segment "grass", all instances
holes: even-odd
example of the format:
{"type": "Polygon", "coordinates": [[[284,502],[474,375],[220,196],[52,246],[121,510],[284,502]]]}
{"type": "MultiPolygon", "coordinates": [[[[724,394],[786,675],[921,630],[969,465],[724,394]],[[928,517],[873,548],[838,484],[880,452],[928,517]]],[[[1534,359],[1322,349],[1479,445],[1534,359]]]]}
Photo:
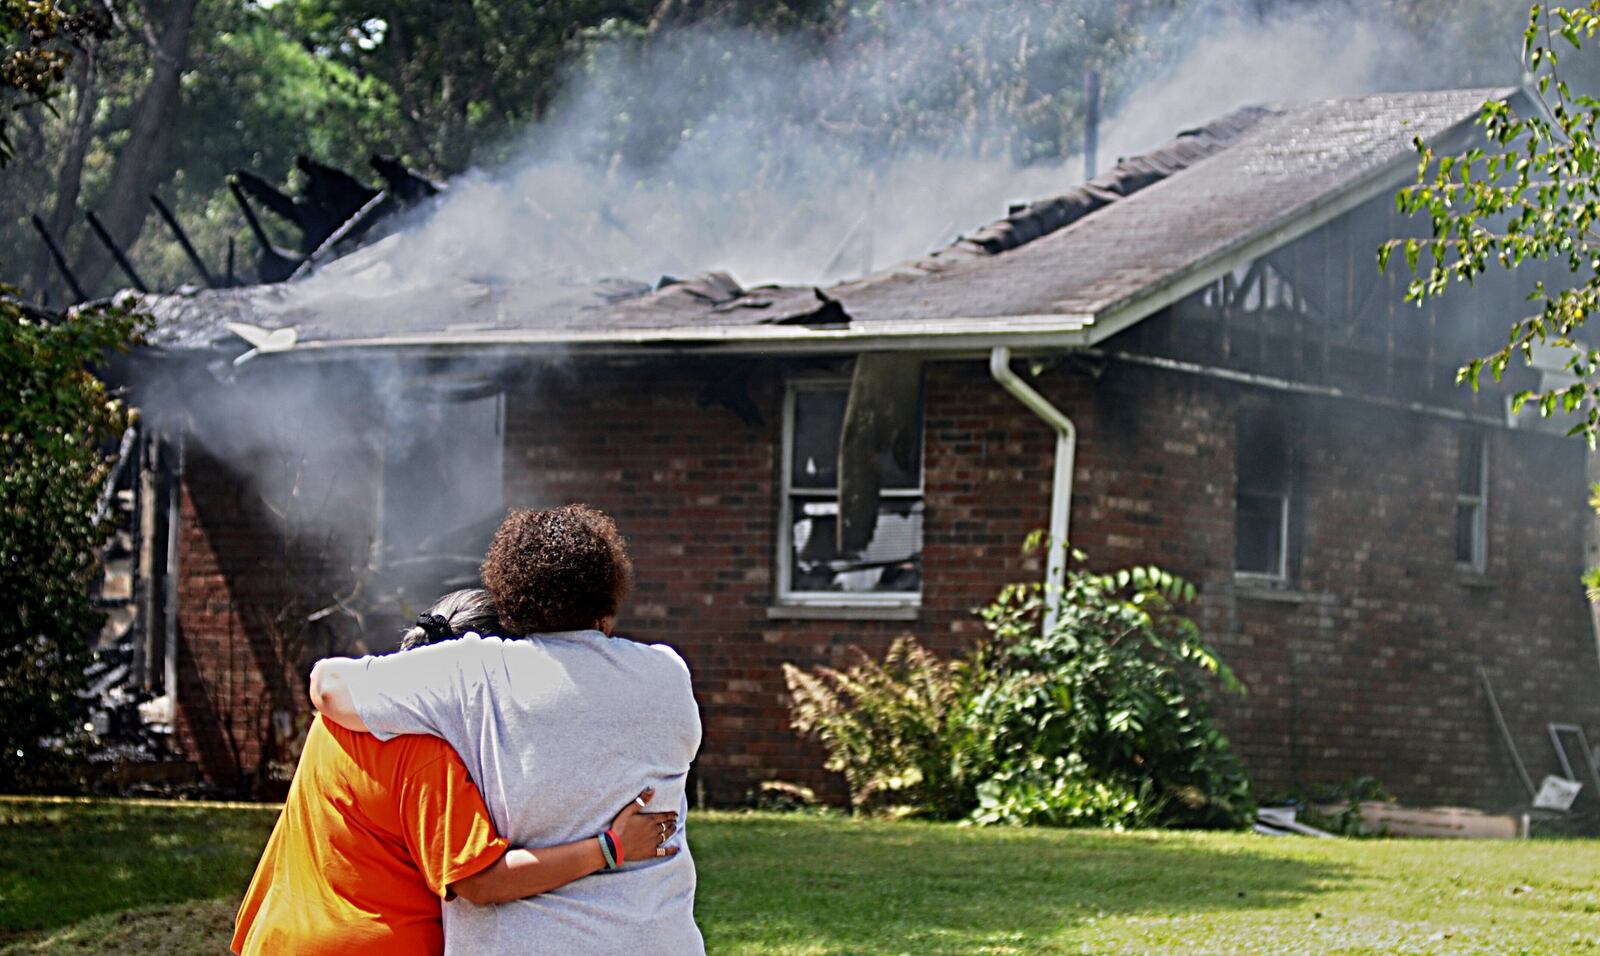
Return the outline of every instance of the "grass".
{"type": "Polygon", "coordinates": [[[0,952],[124,952],[147,954],[192,951],[215,953],[226,948],[233,911],[277,816],[276,807],[191,805],[148,801],[58,801],[0,798],[0,952]],[[143,919],[127,910],[173,908],[173,918],[143,919]],[[164,928],[189,930],[174,940],[160,935],[164,928]],[[191,928],[196,912],[205,917],[191,928]],[[207,927],[222,935],[205,935],[207,927]]]}
{"type": "MultiPolygon", "coordinates": [[[[709,813],[691,819],[690,830],[700,874],[698,913],[712,956],[877,956],[943,954],[1329,953],[1528,954],[1600,953],[1599,841],[1452,842],[1273,839],[1241,834],[975,830],[953,826],[772,815],[709,813]]],[[[233,909],[273,820],[273,810],[100,802],[71,804],[0,800],[0,953],[219,953],[228,939],[233,909]]]]}

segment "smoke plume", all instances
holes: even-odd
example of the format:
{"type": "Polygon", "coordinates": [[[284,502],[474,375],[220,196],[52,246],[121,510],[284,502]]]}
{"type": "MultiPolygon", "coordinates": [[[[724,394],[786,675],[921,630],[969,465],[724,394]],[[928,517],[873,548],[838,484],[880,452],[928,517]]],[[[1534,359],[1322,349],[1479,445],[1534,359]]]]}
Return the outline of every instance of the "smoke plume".
{"type": "MultiPolygon", "coordinates": [[[[747,286],[772,281],[826,283],[921,255],[1005,214],[1009,203],[1057,194],[1083,181],[1084,78],[1099,70],[1106,96],[1100,168],[1243,105],[1404,89],[1515,82],[1521,2],[1438,3],[1435,20],[1416,15],[1422,4],[1328,3],[1263,15],[1239,4],[1097,3],[882,2],[829,37],[782,38],[720,27],[596,45],[575,69],[567,92],[548,120],[498,149],[506,157],[456,179],[441,199],[411,214],[394,235],[294,285],[304,306],[359,310],[369,290],[431,310],[430,292],[454,279],[503,283],[580,283],[617,276],[642,279],[726,269],[747,286]]],[[[341,413],[351,382],[259,377],[233,401],[195,419],[195,438],[254,481],[269,502],[296,501],[317,525],[373,540],[377,519],[339,517],[376,510],[372,472],[340,464],[361,457],[404,458],[408,442],[432,440],[404,374],[373,370],[360,415],[341,413]]],[[[427,514],[460,487],[390,468],[383,495],[427,514]]],[[[403,549],[416,535],[387,542],[403,549]]]]}
{"type": "Polygon", "coordinates": [[[1260,14],[1239,4],[1197,3],[1166,13],[1153,4],[1012,3],[886,4],[820,42],[710,27],[638,43],[621,39],[592,49],[550,119],[500,149],[512,158],[456,179],[448,196],[382,253],[385,283],[407,276],[424,285],[443,273],[517,281],[625,276],[643,280],[713,269],[728,270],[747,285],[765,281],[827,282],[921,255],[1004,214],[1009,203],[1056,194],[1081,181],[1085,77],[1103,73],[1107,115],[1099,168],[1242,105],[1396,90],[1516,81],[1520,3],[1488,0],[1422,20],[1405,5],[1354,2],[1291,6],[1288,13],[1260,14]]]}

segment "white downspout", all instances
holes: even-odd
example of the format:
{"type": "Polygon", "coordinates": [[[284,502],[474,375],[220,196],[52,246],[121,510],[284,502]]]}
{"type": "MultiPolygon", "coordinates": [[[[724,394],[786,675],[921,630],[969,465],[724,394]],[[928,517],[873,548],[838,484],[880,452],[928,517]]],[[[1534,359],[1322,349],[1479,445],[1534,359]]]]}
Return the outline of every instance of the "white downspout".
{"type": "Polygon", "coordinates": [[[990,372],[995,381],[1058,432],[1052,493],[1045,591],[1046,610],[1044,625],[1046,632],[1053,628],[1059,617],[1062,585],[1066,568],[1076,441],[1076,429],[1073,421],[1010,369],[1010,349],[996,346],[990,353],[990,372]]]}

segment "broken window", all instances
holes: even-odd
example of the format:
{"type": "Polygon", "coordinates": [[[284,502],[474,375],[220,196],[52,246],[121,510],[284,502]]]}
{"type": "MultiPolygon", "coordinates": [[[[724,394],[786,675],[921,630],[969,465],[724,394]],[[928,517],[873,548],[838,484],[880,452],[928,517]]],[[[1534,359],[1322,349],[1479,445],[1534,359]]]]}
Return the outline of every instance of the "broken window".
{"type": "Polygon", "coordinates": [[[1482,573],[1486,567],[1487,535],[1487,486],[1488,464],[1486,434],[1480,429],[1466,429],[1460,432],[1458,439],[1458,480],[1456,518],[1456,562],[1461,569],[1482,573]]]}
{"type": "Polygon", "coordinates": [[[923,509],[920,426],[913,455],[897,457],[888,447],[874,454],[880,485],[874,525],[862,548],[842,548],[839,527],[839,455],[849,390],[848,382],[791,382],[786,401],[782,513],[780,521],[780,599],[802,603],[905,603],[920,598],[923,509]]]}
{"type": "Polygon", "coordinates": [[[1236,458],[1236,570],[1237,574],[1282,580],[1287,578],[1292,470],[1289,431],[1283,416],[1273,408],[1242,406],[1238,418],[1236,458]]]}

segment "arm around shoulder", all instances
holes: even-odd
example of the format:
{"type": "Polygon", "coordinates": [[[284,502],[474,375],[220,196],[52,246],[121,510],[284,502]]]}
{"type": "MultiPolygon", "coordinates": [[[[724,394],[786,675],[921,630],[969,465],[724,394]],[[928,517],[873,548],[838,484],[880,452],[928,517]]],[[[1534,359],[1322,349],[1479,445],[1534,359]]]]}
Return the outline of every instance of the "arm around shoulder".
{"type": "Polygon", "coordinates": [[[309,691],[310,700],[314,708],[326,718],[352,731],[367,732],[368,728],[356,709],[350,685],[352,679],[363,667],[362,661],[346,658],[329,658],[318,661],[312,670],[309,691]]]}

